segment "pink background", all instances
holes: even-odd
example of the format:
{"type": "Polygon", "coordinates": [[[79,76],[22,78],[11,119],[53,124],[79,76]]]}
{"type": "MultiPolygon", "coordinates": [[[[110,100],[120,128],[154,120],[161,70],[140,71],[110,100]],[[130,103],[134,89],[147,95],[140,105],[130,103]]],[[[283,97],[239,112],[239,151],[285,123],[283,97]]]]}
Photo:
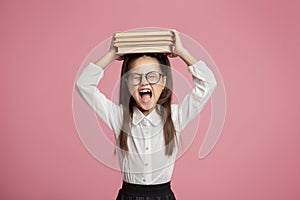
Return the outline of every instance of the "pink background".
{"type": "MultiPolygon", "coordinates": [[[[172,186],[177,199],[299,199],[300,171],[300,126],[299,122],[300,114],[299,76],[300,28],[299,1],[273,1],[269,0],[241,1],[237,0],[185,1],[148,1],[142,0],[110,1],[15,1],[2,0],[0,4],[1,42],[0,77],[1,100],[0,179],[0,200],[35,200],[86,199],[90,200],[115,199],[117,192],[121,185],[121,177],[120,173],[105,166],[92,157],[81,143],[76,130],[72,114],[72,93],[77,72],[84,59],[94,47],[109,37],[116,31],[132,29],[140,27],[158,27],[175,28],[196,40],[209,52],[219,69],[225,85],[227,97],[227,112],[225,125],[221,137],[213,151],[205,159],[199,160],[198,153],[203,137],[202,133],[198,134],[189,150],[177,161],[172,182],[172,186]]],[[[209,121],[209,117],[202,117],[204,125],[209,121]]],[[[203,113],[210,114],[206,108],[203,113]]]]}

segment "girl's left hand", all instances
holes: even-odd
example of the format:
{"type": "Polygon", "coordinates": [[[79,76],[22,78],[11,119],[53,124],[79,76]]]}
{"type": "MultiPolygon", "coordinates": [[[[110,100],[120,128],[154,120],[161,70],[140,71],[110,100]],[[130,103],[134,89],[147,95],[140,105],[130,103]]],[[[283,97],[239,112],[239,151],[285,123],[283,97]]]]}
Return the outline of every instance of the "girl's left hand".
{"type": "Polygon", "coordinates": [[[166,54],[170,57],[173,57],[182,56],[182,55],[185,50],[185,48],[184,48],[180,38],[179,32],[177,30],[173,29],[171,30],[173,31],[175,38],[175,40],[173,53],[169,54],[166,54]]]}
{"type": "Polygon", "coordinates": [[[196,63],[197,63],[197,59],[192,55],[191,54],[188,50],[184,48],[182,43],[181,40],[179,33],[177,30],[173,29],[172,31],[174,32],[175,38],[174,49],[172,54],[167,54],[167,56],[171,57],[175,57],[179,56],[187,65],[188,66],[192,65],[196,63]]]}

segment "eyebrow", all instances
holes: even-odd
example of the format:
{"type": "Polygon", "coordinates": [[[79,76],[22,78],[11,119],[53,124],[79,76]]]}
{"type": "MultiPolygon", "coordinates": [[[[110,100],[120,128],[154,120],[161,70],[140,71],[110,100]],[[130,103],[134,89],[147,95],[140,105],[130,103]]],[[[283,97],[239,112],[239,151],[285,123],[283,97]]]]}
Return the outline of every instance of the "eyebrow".
{"type": "Polygon", "coordinates": [[[127,73],[132,74],[134,73],[139,74],[146,74],[150,72],[155,72],[164,73],[160,70],[152,70],[148,71],[142,73],[137,71],[130,71],[127,73]]]}

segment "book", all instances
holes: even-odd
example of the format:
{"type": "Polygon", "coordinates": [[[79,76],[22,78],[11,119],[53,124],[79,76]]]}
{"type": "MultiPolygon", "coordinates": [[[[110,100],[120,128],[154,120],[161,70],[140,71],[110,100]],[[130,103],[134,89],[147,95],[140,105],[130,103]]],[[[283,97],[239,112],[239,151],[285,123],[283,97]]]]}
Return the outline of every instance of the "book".
{"type": "Polygon", "coordinates": [[[136,31],[118,32],[117,32],[114,34],[115,38],[130,37],[136,37],[157,36],[169,36],[173,37],[174,35],[174,33],[170,30],[136,30],[136,31]]]}
{"type": "Polygon", "coordinates": [[[141,53],[172,53],[173,51],[172,46],[138,46],[124,46],[122,47],[118,47],[117,55],[118,54],[141,53]]]}
{"type": "Polygon", "coordinates": [[[120,38],[116,38],[114,39],[114,43],[121,42],[130,42],[147,41],[173,41],[174,39],[172,37],[168,36],[158,36],[148,37],[144,37],[138,36],[140,37],[131,37],[125,38],[127,37],[120,38]]]}
{"type": "Polygon", "coordinates": [[[165,46],[172,45],[173,45],[173,42],[171,41],[136,41],[132,42],[115,42],[114,45],[115,47],[130,46],[156,46],[154,45],[162,46],[167,45],[165,46]]]}
{"type": "Polygon", "coordinates": [[[118,32],[114,34],[113,45],[117,50],[117,54],[141,53],[172,53],[174,45],[174,33],[170,30],[140,30],[137,31],[118,32]]]}

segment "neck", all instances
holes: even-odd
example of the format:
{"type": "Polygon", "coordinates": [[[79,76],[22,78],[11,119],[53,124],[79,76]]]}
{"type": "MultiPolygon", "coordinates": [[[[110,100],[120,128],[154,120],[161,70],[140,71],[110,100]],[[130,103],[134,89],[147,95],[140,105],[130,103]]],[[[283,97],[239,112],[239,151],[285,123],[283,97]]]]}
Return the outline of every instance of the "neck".
{"type": "Polygon", "coordinates": [[[138,108],[144,115],[145,116],[149,115],[153,110],[154,109],[156,108],[154,107],[149,110],[145,110],[141,108],[138,107],[138,108]]]}

